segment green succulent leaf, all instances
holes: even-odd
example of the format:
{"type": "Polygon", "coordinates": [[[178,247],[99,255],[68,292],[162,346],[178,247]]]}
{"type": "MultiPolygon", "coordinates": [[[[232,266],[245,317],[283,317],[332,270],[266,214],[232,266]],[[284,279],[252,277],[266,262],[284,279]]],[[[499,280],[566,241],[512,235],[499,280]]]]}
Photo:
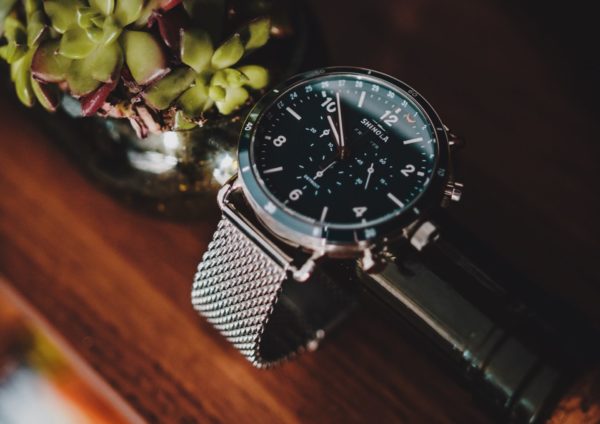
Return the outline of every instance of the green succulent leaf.
{"type": "Polygon", "coordinates": [[[107,18],[99,12],[97,15],[91,18],[92,23],[99,28],[102,28],[104,24],[104,20],[107,18]]]}
{"type": "Polygon", "coordinates": [[[224,42],[214,53],[211,60],[211,63],[214,68],[219,69],[227,68],[238,62],[243,56],[245,51],[240,38],[240,34],[235,34],[224,42]]]}
{"type": "Polygon", "coordinates": [[[110,16],[105,19],[103,26],[103,44],[110,44],[117,40],[122,32],[122,28],[113,16],[110,16]]]}
{"type": "Polygon", "coordinates": [[[89,0],[89,3],[92,8],[94,8],[99,11],[106,16],[108,16],[112,14],[114,9],[115,4],[115,0],[89,0]]]}
{"type": "Polygon", "coordinates": [[[199,73],[207,69],[210,64],[214,52],[212,42],[208,33],[200,29],[189,29],[185,30],[182,30],[181,57],[182,62],[186,64],[199,73]]]}
{"type": "Polygon", "coordinates": [[[99,45],[97,44],[102,44],[104,39],[104,30],[96,26],[91,26],[85,29],[85,31],[87,36],[94,44],[99,45]]]}
{"type": "Polygon", "coordinates": [[[44,15],[43,11],[39,10],[32,13],[28,20],[27,31],[27,44],[30,49],[40,42],[42,36],[46,30],[46,26],[44,22],[44,15]]]}
{"type": "Polygon", "coordinates": [[[101,85],[101,82],[93,78],[90,74],[87,61],[82,60],[74,60],[68,70],[66,78],[70,91],[75,97],[79,97],[88,94],[101,85]]]}
{"type": "Polygon", "coordinates": [[[60,45],[60,40],[47,40],[38,47],[34,55],[31,67],[32,73],[35,77],[43,81],[56,83],[64,81],[66,77],[66,74],[71,64],[72,60],[57,53],[60,45]]]}
{"type": "Polygon", "coordinates": [[[267,69],[261,66],[255,65],[246,65],[237,69],[241,72],[247,77],[246,85],[253,89],[258,90],[265,88],[269,82],[269,73],[267,69]]]}
{"type": "Polygon", "coordinates": [[[80,27],[84,29],[87,29],[95,25],[93,21],[96,18],[102,16],[98,11],[92,8],[88,7],[79,7],[77,10],[77,22],[80,27]]]}
{"type": "Polygon", "coordinates": [[[220,113],[224,115],[228,115],[236,110],[246,102],[249,97],[249,93],[245,88],[241,87],[230,87],[226,89],[226,95],[224,99],[219,101],[216,101],[216,105],[220,113]]]}
{"type": "Polygon", "coordinates": [[[195,75],[194,70],[187,68],[180,68],[175,70],[168,75],[152,85],[147,90],[144,94],[145,99],[148,104],[156,109],[161,110],[167,109],[185,90],[187,90],[194,81],[195,75]]]}
{"type": "Polygon", "coordinates": [[[82,4],[77,0],[47,0],[43,2],[45,13],[49,18],[53,27],[58,33],[63,34],[69,29],[77,25],[77,12],[78,8],[82,4]]]}
{"type": "Polygon", "coordinates": [[[116,0],[116,4],[113,16],[122,27],[124,27],[136,21],[140,17],[144,4],[144,0],[116,0]]]}
{"type": "Polygon", "coordinates": [[[123,54],[120,45],[116,43],[109,44],[111,45],[99,47],[87,57],[81,61],[85,63],[81,65],[88,69],[92,78],[98,81],[105,83],[112,82],[119,72],[123,63],[123,54]]]}
{"type": "Polygon", "coordinates": [[[173,130],[177,131],[181,131],[190,130],[196,127],[198,125],[182,111],[180,110],[175,113],[174,123],[173,126],[173,130]]]}
{"type": "Polygon", "coordinates": [[[60,43],[59,53],[68,58],[75,59],[81,59],[87,56],[95,49],[96,45],[87,35],[85,30],[77,27],[67,30],[62,37],[60,43]]]}
{"type": "Polygon", "coordinates": [[[135,31],[126,31],[123,36],[123,42],[125,53],[125,59],[133,77],[139,84],[143,85],[147,84],[166,73],[167,69],[166,60],[162,48],[153,36],[147,32],[135,31]]]}
{"type": "Polygon", "coordinates": [[[4,31],[4,22],[5,18],[9,15],[13,8],[17,0],[0,0],[0,33],[1,35],[4,31]]]}
{"type": "Polygon", "coordinates": [[[247,41],[245,46],[246,50],[251,50],[259,48],[265,45],[269,39],[270,35],[271,26],[271,22],[270,18],[260,18],[249,23],[248,26],[249,37],[247,41]]]}
{"type": "Polygon", "coordinates": [[[30,70],[31,63],[34,52],[34,50],[30,50],[27,54],[11,65],[11,74],[14,82],[17,95],[20,101],[25,105],[29,107],[33,106],[35,100],[35,96],[31,85],[30,70]]]}
{"type": "Polygon", "coordinates": [[[218,85],[211,85],[209,88],[209,96],[212,100],[217,101],[221,101],[225,99],[226,95],[226,91],[225,87],[218,85]]]}
{"type": "Polygon", "coordinates": [[[27,32],[25,27],[16,17],[12,16],[8,16],[4,21],[4,36],[9,43],[12,42],[17,44],[22,45],[26,44],[27,38],[27,32]]]}
{"type": "MultiPolygon", "coordinates": [[[[135,27],[144,27],[148,25],[148,21],[154,10],[159,9],[160,0],[148,0],[142,8],[138,17],[135,22],[135,27]]],[[[123,1],[129,1],[125,0],[123,1]]]]}
{"type": "Polygon", "coordinates": [[[226,80],[229,87],[240,87],[244,85],[249,81],[247,76],[238,70],[231,68],[227,68],[222,71],[225,75],[226,80]]]}
{"type": "Polygon", "coordinates": [[[6,45],[5,57],[6,55],[5,59],[10,65],[17,61],[21,59],[28,51],[26,47],[22,45],[18,45],[16,42],[12,42],[6,45]]]}
{"type": "Polygon", "coordinates": [[[41,4],[40,0],[24,0],[23,2],[26,16],[28,17],[40,9],[41,4]]]}
{"type": "Polygon", "coordinates": [[[47,111],[51,112],[55,112],[58,106],[60,93],[57,86],[51,85],[47,85],[41,86],[43,85],[32,77],[31,76],[31,84],[33,92],[38,101],[47,111]]]}
{"type": "Polygon", "coordinates": [[[209,89],[203,81],[196,79],[196,83],[182,94],[178,99],[178,103],[187,116],[198,117],[215,103],[209,96],[209,89]]]}

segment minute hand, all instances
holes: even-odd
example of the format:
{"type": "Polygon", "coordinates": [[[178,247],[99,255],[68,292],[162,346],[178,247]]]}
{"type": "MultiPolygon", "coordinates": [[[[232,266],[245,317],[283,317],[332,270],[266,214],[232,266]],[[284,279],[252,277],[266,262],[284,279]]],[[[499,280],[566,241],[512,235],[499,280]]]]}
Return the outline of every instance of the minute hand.
{"type": "Polygon", "coordinates": [[[341,107],[340,96],[339,92],[336,93],[337,109],[338,114],[339,136],[339,144],[341,152],[340,152],[342,157],[346,156],[345,155],[346,148],[344,134],[344,129],[342,117],[341,107]]]}

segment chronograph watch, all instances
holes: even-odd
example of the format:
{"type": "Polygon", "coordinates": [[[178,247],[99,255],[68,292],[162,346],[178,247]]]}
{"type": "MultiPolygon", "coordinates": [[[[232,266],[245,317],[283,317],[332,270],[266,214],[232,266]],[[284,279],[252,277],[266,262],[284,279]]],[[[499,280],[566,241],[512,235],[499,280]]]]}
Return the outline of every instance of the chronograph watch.
{"type": "Polygon", "coordinates": [[[315,349],[329,330],[353,307],[357,288],[368,287],[404,316],[428,332],[485,390],[504,411],[531,423],[541,414],[546,400],[554,397],[554,385],[563,371],[544,362],[548,348],[532,348],[533,336],[515,335],[500,322],[513,322],[513,311],[523,311],[522,306],[505,305],[505,291],[440,235],[439,210],[461,198],[462,186],[454,177],[452,157],[461,143],[442,122],[433,108],[417,91],[393,77],[367,69],[344,67],[318,69],[295,77],[266,94],[249,113],[241,129],[238,154],[239,172],[219,191],[218,200],[223,216],[198,268],[192,290],[192,304],[257,367],[270,367],[303,351],[315,349]],[[495,314],[497,310],[508,311],[509,318],[495,314]]]}
{"type": "Polygon", "coordinates": [[[192,295],[195,307],[212,321],[256,366],[267,367],[308,347],[315,347],[327,328],[343,315],[351,302],[347,285],[336,283],[339,276],[348,279],[352,271],[345,267],[358,261],[363,272],[374,273],[383,268],[392,255],[390,248],[399,243],[409,244],[420,250],[436,235],[436,227],[427,219],[432,211],[460,199],[462,185],[454,180],[450,158],[452,149],[458,142],[425,99],[408,85],[387,75],[368,69],[337,67],[316,70],[295,77],[266,94],[250,112],[243,124],[239,142],[239,173],[221,189],[218,197],[223,216],[213,240],[199,267],[192,295]]]}

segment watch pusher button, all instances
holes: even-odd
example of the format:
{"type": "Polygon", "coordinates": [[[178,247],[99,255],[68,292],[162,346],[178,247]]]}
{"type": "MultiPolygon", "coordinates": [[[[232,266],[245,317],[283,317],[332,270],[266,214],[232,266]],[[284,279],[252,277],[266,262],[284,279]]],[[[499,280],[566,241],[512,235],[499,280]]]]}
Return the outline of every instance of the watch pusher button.
{"type": "Polygon", "coordinates": [[[464,185],[462,183],[454,181],[450,181],[452,182],[448,182],[446,187],[445,194],[448,199],[452,201],[457,202],[461,200],[464,185]]]}
{"type": "Polygon", "coordinates": [[[465,143],[464,139],[460,138],[454,134],[450,133],[448,138],[449,146],[454,149],[458,149],[464,147],[465,143]]]}
{"type": "Polygon", "coordinates": [[[465,143],[464,139],[451,132],[449,128],[445,126],[444,127],[448,135],[448,142],[450,147],[454,149],[456,149],[464,147],[465,143]]]}

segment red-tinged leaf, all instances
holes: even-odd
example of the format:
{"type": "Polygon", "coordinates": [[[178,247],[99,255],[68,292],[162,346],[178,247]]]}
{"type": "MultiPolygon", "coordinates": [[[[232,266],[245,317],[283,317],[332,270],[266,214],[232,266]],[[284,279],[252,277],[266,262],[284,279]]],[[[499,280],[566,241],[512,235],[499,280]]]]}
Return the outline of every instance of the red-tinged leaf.
{"type": "Polygon", "coordinates": [[[83,116],[91,116],[95,114],[102,106],[105,102],[110,93],[114,90],[117,84],[118,80],[117,78],[112,82],[104,84],[97,89],[91,93],[81,98],[80,102],[82,106],[82,112],[83,116]]]}
{"type": "Polygon", "coordinates": [[[31,66],[31,70],[34,77],[40,81],[50,83],[56,83],[64,81],[69,67],[71,63],[71,60],[66,58],[58,53],[59,46],[59,42],[55,40],[48,40],[40,45],[34,54],[31,66]]]}
{"type": "Polygon", "coordinates": [[[177,53],[180,47],[181,39],[181,29],[190,27],[191,22],[190,18],[182,7],[178,7],[167,12],[156,12],[154,18],[158,25],[159,31],[165,45],[177,53]]]}
{"type": "Polygon", "coordinates": [[[168,11],[174,8],[182,3],[182,0],[162,0],[160,3],[160,8],[164,11],[168,11]]]}

